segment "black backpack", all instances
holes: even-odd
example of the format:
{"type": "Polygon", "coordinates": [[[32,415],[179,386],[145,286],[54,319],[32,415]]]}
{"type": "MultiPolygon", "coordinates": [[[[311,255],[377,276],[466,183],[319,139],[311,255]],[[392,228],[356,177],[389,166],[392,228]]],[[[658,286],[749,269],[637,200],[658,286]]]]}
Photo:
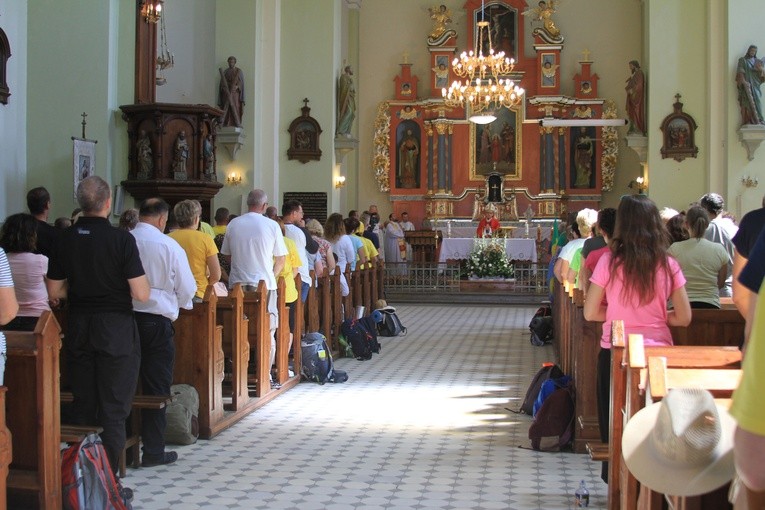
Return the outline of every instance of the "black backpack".
{"type": "Polygon", "coordinates": [[[316,382],[322,385],[328,382],[341,383],[347,381],[348,377],[346,372],[335,369],[330,349],[328,347],[324,335],[318,332],[313,332],[305,335],[301,341],[301,363],[302,361],[301,373],[302,377],[307,380],[316,382]]]}
{"type": "Polygon", "coordinates": [[[353,352],[354,357],[358,360],[367,360],[371,359],[373,353],[379,353],[381,348],[380,344],[377,340],[376,324],[371,317],[363,317],[360,319],[347,319],[341,325],[341,332],[345,337],[353,352]]]}
{"type": "Polygon", "coordinates": [[[553,334],[553,324],[552,311],[550,305],[544,305],[536,311],[529,324],[529,329],[531,333],[530,340],[531,344],[535,346],[542,346],[551,342],[553,334]]]}
{"type": "Polygon", "coordinates": [[[524,400],[519,410],[507,409],[512,412],[533,415],[533,410],[534,404],[540,392],[543,383],[549,379],[557,379],[564,376],[563,372],[556,364],[550,363],[545,363],[534,376],[528,387],[524,400]]]}
{"type": "Polygon", "coordinates": [[[401,335],[406,335],[407,331],[407,328],[403,326],[394,309],[390,308],[388,309],[382,309],[376,310],[382,313],[382,320],[377,325],[377,331],[379,336],[394,337],[401,335]]]}

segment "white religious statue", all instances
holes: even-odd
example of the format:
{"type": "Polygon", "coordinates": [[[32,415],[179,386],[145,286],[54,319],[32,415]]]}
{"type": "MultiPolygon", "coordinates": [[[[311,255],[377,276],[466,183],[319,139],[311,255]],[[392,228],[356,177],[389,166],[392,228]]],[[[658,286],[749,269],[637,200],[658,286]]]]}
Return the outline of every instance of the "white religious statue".
{"type": "Polygon", "coordinates": [[[535,215],[535,214],[530,204],[524,213],[524,217],[526,222],[525,229],[525,238],[530,238],[530,223],[535,215]]]}

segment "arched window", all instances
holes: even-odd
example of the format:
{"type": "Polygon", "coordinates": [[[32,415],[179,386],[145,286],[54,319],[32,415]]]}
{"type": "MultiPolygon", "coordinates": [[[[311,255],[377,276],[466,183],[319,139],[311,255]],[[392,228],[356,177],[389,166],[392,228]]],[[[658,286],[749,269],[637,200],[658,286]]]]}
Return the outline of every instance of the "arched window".
{"type": "Polygon", "coordinates": [[[7,62],[11,55],[10,46],[5,32],[0,27],[0,103],[4,104],[8,104],[8,99],[11,94],[8,87],[6,77],[6,70],[7,62]]]}

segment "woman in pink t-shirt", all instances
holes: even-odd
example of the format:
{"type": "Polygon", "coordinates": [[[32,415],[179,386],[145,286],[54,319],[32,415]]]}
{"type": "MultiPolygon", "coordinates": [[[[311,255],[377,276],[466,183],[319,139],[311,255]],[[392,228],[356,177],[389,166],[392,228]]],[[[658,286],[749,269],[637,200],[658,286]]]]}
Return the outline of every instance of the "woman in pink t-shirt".
{"type": "MultiPolygon", "coordinates": [[[[592,275],[584,306],[585,320],[603,322],[603,332],[597,366],[597,394],[599,426],[602,442],[608,442],[610,397],[611,339],[611,321],[624,320],[625,334],[643,334],[646,345],[673,345],[669,326],[687,326],[691,319],[691,309],[685,289],[685,279],[676,261],[668,255],[669,237],[656,205],[645,195],[630,195],[622,198],[618,208],[614,235],[609,244],[612,252],[604,254],[598,262],[592,275]],[[667,310],[667,300],[672,299],[674,310],[667,310]]],[[[602,478],[607,482],[607,463],[603,464],[602,478]]]]}
{"type": "Polygon", "coordinates": [[[6,325],[3,329],[33,331],[37,322],[43,312],[50,309],[45,281],[48,267],[48,257],[35,253],[37,244],[37,220],[29,214],[20,213],[9,216],[4,223],[0,237],[0,245],[6,251],[19,308],[16,318],[6,325]]]}

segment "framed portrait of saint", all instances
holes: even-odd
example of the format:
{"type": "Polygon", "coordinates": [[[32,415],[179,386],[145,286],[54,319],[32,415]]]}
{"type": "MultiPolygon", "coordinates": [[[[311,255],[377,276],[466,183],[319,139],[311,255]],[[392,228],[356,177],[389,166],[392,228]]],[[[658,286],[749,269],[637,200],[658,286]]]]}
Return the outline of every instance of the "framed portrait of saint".
{"type": "Polygon", "coordinates": [[[511,110],[503,107],[494,112],[496,120],[488,124],[470,124],[470,137],[471,157],[469,169],[469,180],[482,180],[491,173],[499,173],[510,179],[521,179],[518,162],[521,161],[521,115],[516,109],[511,110]]]}
{"type": "Polygon", "coordinates": [[[73,143],[73,193],[75,200],[78,184],[84,179],[95,174],[95,149],[97,141],[80,138],[72,137],[73,143]]]}

